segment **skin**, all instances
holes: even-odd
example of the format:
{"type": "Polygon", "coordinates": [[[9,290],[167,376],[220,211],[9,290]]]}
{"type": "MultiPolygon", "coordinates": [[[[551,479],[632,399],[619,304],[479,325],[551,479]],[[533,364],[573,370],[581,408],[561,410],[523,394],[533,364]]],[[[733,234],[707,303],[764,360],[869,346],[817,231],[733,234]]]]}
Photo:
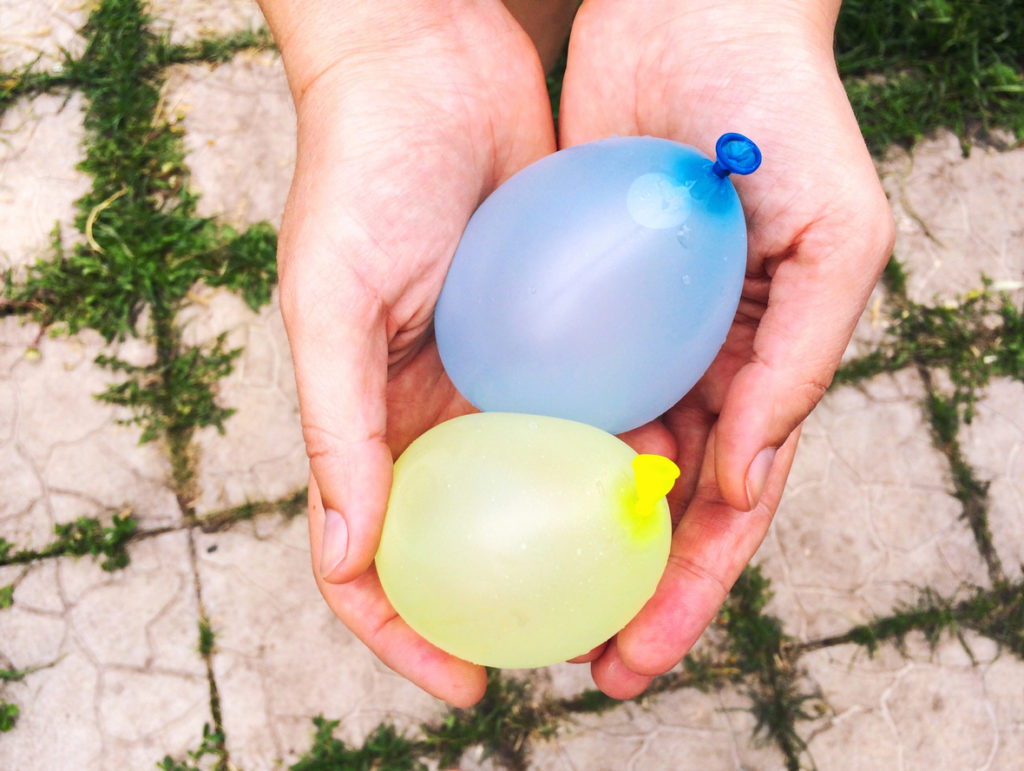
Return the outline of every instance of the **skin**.
{"type": "MultiPolygon", "coordinates": [[[[299,4],[265,0],[262,5],[282,53],[298,114],[298,162],[278,242],[281,304],[293,354],[311,475],[309,502],[312,563],[318,585],[331,610],[388,665],[429,692],[459,707],[477,702],[486,686],[483,669],[451,657],[420,638],[390,608],[372,566],[390,486],[393,457],[434,424],[471,410],[443,373],[430,327],[433,308],[460,235],[476,205],[512,173],[557,148],[543,77],[553,38],[536,33],[568,18],[539,24],[550,5],[514,3],[522,24],[498,1],[386,0],[299,4]],[[325,512],[336,511],[329,553],[323,564],[325,512]]],[[[586,0],[573,23],[561,111],[559,147],[611,135],[647,134],[678,139],[712,154],[716,136],[733,129],[750,135],[766,158],[758,173],[735,181],[748,217],[750,237],[746,283],[736,319],[724,347],[703,380],[662,419],[623,436],[635,449],[673,457],[684,472],[669,498],[676,526],[669,565],[654,597],[622,633],[587,655],[596,685],[618,699],[636,695],[688,652],[763,539],[778,504],[803,420],[821,397],[890,251],[893,231],[890,213],[833,64],[830,39],[838,4],[815,1],[675,2],[668,0],[586,0]]]]}

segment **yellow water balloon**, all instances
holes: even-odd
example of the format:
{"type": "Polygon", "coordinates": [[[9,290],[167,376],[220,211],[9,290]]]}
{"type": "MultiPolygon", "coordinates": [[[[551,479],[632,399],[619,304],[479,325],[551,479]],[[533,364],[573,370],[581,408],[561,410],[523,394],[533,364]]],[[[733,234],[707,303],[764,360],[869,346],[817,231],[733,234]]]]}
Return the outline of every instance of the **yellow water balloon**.
{"type": "Polygon", "coordinates": [[[667,562],[672,527],[665,497],[680,472],[670,460],[657,456],[639,455],[619,439],[593,426],[558,418],[491,412],[464,416],[443,423],[419,437],[398,459],[376,564],[385,593],[401,617],[423,637],[456,656],[478,664],[510,668],[543,666],[581,655],[618,632],[652,596],[667,562]]]}

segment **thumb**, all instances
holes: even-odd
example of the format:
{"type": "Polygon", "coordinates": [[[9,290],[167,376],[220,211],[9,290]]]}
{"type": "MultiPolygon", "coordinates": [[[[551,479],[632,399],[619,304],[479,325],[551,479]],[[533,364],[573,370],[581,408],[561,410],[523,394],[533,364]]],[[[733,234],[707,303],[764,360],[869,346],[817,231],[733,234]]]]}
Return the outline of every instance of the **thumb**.
{"type": "Polygon", "coordinates": [[[289,262],[281,277],[281,306],[292,352],[306,449],[321,501],[323,514],[321,538],[312,540],[320,553],[313,553],[314,568],[330,583],[341,583],[357,577],[369,567],[377,549],[392,478],[393,461],[386,439],[387,344],[383,303],[334,254],[305,251],[301,258],[289,262]]]}
{"type": "Polygon", "coordinates": [[[889,248],[880,240],[878,248],[853,239],[837,238],[840,248],[830,247],[825,232],[816,237],[805,237],[794,252],[779,262],[772,277],[768,306],[759,323],[754,340],[751,360],[738,370],[726,394],[719,418],[715,456],[716,474],[724,500],[738,510],[752,510],[760,499],[775,453],[815,407],[830,384],[854,328],[880,272],[889,248]]]}

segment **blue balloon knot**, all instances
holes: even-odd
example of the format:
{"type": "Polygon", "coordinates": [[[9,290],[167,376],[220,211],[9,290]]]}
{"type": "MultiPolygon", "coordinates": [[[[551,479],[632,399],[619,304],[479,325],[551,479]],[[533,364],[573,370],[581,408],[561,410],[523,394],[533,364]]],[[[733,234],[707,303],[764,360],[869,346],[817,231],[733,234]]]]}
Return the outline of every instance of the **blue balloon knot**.
{"type": "Polygon", "coordinates": [[[750,174],[760,166],[762,158],[761,151],[753,141],[740,133],[725,133],[717,140],[715,151],[717,157],[711,170],[718,176],[723,178],[732,173],[743,175],[750,174]]]}

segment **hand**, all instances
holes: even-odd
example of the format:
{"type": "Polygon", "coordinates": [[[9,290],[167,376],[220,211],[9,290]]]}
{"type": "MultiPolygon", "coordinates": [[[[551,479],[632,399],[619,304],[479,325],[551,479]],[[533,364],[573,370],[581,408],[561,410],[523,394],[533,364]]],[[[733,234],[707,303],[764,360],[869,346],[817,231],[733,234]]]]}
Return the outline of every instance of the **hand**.
{"type": "Polygon", "coordinates": [[[590,653],[594,680],[607,694],[624,699],[642,692],[653,676],[674,667],[710,623],[732,585],[763,539],[777,506],[794,453],[799,426],[827,388],[870,293],[891,251],[894,230],[888,205],[836,71],[831,47],[838,2],[811,0],[736,2],[586,0],[573,25],[560,116],[562,147],[612,135],[646,134],[676,139],[712,154],[716,138],[729,130],[747,134],[763,149],[764,165],[750,177],[732,178],[743,201],[749,229],[747,274],[738,313],[723,348],[702,381],[661,420],[634,432],[629,441],[675,455],[683,474],[670,501],[681,520],[675,530],[669,565],[656,593],[641,612],[611,643],[590,653]]]}
{"type": "Polygon", "coordinates": [[[376,3],[294,4],[265,0],[264,9],[281,47],[298,113],[298,162],[279,238],[279,278],[282,310],[293,354],[305,441],[311,461],[310,528],[313,565],[318,585],[332,611],[390,667],[454,706],[467,706],[483,696],[485,670],[445,654],[412,632],[387,602],[372,566],[391,483],[392,459],[414,438],[440,421],[471,410],[443,372],[431,331],[432,314],[450,259],[472,211],[493,188],[521,167],[554,150],[554,134],[542,69],[532,42],[499,2],[420,2],[380,0],[376,3]]]}

